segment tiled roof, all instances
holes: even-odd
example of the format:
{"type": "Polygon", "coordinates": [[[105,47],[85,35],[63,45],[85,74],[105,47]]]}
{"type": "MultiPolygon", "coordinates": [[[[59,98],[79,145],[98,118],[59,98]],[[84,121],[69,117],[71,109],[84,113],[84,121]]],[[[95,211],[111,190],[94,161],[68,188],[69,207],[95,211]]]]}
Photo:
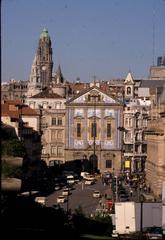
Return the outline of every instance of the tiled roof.
{"type": "MultiPolygon", "coordinates": [[[[26,105],[24,105],[22,109],[22,115],[38,115],[38,113],[33,109],[26,105]]],[[[20,109],[19,112],[21,111],[20,109]]]]}
{"type": "Polygon", "coordinates": [[[143,87],[149,87],[147,88],[156,87],[163,87],[164,83],[165,85],[165,80],[142,80],[141,83],[140,87],[142,88],[143,87]]]}
{"type": "Polygon", "coordinates": [[[63,98],[63,97],[56,93],[54,93],[52,89],[46,89],[41,92],[31,97],[32,98],[59,98],[57,99],[62,98],[63,98]]]}
{"type": "MultiPolygon", "coordinates": [[[[18,119],[19,117],[19,112],[17,107],[15,111],[13,111],[9,110],[9,108],[10,104],[6,103],[5,103],[1,105],[1,116],[11,116],[9,117],[18,119]]],[[[16,104],[11,104],[14,105],[16,104]]]]}
{"type": "Polygon", "coordinates": [[[75,91],[81,91],[87,88],[89,88],[89,84],[87,83],[75,82],[77,83],[71,83],[69,84],[71,88],[75,91]]]}
{"type": "Polygon", "coordinates": [[[30,107],[26,105],[22,105],[21,107],[20,101],[6,101],[5,103],[1,105],[1,115],[4,116],[9,116],[13,118],[17,118],[18,119],[20,114],[23,115],[27,115],[25,116],[29,115],[34,116],[38,115],[38,114],[35,110],[30,108],[30,107]]]}

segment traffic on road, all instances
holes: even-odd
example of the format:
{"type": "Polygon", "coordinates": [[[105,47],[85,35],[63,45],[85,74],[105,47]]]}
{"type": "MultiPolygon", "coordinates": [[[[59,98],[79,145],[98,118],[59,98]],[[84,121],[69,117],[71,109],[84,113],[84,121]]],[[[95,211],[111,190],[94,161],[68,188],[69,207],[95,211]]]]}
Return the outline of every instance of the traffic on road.
{"type": "Polygon", "coordinates": [[[100,204],[100,200],[104,198],[105,194],[110,193],[111,192],[110,185],[104,185],[99,177],[92,185],[85,184],[85,180],[82,180],[73,185],[71,189],[66,188],[66,186],[59,190],[54,191],[53,193],[48,196],[47,197],[46,205],[47,207],[51,207],[60,204],[60,207],[64,208],[64,210],[70,209],[73,213],[77,208],[81,207],[83,211],[84,215],[91,216],[91,214],[95,214],[96,210],[100,204]],[[63,196],[64,198],[64,202],[63,200],[59,201],[59,196],[63,196]]]}

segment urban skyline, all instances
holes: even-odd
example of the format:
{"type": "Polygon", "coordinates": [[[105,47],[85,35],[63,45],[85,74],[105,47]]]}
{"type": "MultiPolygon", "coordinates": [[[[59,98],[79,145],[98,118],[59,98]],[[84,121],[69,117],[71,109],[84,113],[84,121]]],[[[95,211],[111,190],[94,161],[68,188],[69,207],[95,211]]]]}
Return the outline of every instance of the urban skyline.
{"type": "Polygon", "coordinates": [[[45,26],[48,30],[52,41],[54,69],[55,72],[60,64],[65,78],[73,82],[78,76],[82,82],[87,82],[92,81],[94,74],[97,79],[125,78],[129,70],[132,72],[135,78],[147,78],[149,74],[148,70],[151,65],[156,62],[156,57],[164,54],[165,33],[163,24],[165,19],[164,13],[165,5],[165,1],[137,1],[133,3],[129,0],[124,1],[118,0],[101,2],[99,1],[83,2],[69,1],[48,1],[40,0],[40,4],[33,2],[33,8],[31,1],[27,2],[16,1],[2,1],[2,81],[6,81],[12,78],[16,79],[29,80],[31,65],[34,57],[40,34],[45,26]]]}

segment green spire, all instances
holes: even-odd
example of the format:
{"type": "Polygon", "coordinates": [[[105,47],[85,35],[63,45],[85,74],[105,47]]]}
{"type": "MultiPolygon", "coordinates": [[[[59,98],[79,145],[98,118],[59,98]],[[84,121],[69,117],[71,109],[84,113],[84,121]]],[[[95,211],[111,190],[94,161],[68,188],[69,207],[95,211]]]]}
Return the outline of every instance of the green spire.
{"type": "Polygon", "coordinates": [[[46,38],[50,38],[48,32],[48,31],[45,27],[40,35],[40,39],[46,37],[46,38]]]}

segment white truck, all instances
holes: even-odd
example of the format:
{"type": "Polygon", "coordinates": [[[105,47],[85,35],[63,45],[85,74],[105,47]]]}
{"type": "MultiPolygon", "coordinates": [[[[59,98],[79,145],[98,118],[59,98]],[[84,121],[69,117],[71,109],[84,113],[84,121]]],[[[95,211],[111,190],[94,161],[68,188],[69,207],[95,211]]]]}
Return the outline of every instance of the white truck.
{"type": "Polygon", "coordinates": [[[116,202],[115,205],[115,230],[113,230],[112,238],[113,237],[118,237],[118,235],[125,234],[129,234],[137,231],[136,225],[135,210],[136,207],[135,202],[116,202]]]}
{"type": "Polygon", "coordinates": [[[163,181],[162,184],[162,226],[163,234],[165,237],[165,181],[163,181]]]}
{"type": "Polygon", "coordinates": [[[158,226],[156,227],[161,227],[162,223],[162,203],[160,202],[143,202],[139,203],[135,202],[116,202],[115,205],[115,220],[113,224],[115,228],[112,235],[114,237],[118,237],[118,235],[129,234],[135,232],[140,231],[147,227],[158,226]]]}

